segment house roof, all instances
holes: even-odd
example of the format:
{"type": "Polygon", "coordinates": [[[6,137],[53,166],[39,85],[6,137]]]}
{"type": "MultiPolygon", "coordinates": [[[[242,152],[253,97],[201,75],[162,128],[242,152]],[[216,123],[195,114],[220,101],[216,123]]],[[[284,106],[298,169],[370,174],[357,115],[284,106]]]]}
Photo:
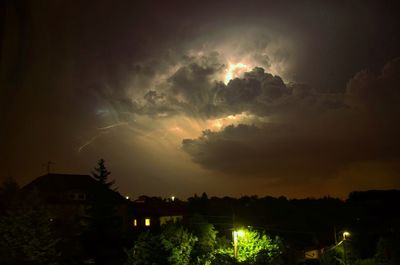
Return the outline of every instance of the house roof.
{"type": "Polygon", "coordinates": [[[83,190],[88,189],[93,186],[97,184],[95,179],[88,175],[59,174],[47,174],[37,178],[22,188],[25,190],[29,190],[33,188],[37,189],[41,192],[59,192],[71,190],[83,190]]]}
{"type": "Polygon", "coordinates": [[[89,193],[96,191],[105,192],[103,193],[115,200],[126,201],[124,197],[117,192],[104,187],[95,180],[95,179],[88,175],[66,174],[56,174],[52,173],[41,176],[37,178],[22,188],[23,193],[28,193],[34,190],[36,190],[43,196],[47,199],[52,198],[53,199],[60,196],[53,196],[58,195],[66,192],[81,191],[89,193]]]}

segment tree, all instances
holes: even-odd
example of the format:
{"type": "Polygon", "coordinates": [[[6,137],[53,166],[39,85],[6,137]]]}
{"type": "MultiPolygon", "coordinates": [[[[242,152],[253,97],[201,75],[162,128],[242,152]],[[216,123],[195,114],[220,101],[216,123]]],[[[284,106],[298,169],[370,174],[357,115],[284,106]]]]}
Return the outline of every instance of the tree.
{"type": "Polygon", "coordinates": [[[160,241],[162,244],[163,248],[168,254],[167,259],[169,264],[174,265],[185,265],[189,264],[191,252],[195,243],[198,239],[193,235],[186,230],[182,225],[172,223],[165,226],[164,229],[160,235],[160,241]]]}
{"type": "Polygon", "coordinates": [[[105,161],[104,159],[100,159],[98,162],[98,167],[95,168],[93,172],[92,170],[92,175],[97,181],[103,185],[108,186],[106,187],[110,188],[115,184],[115,180],[109,181],[108,178],[108,176],[112,173],[106,169],[105,165],[105,161]]]}
{"type": "Polygon", "coordinates": [[[210,264],[213,265],[239,265],[240,263],[232,256],[222,253],[216,253],[213,259],[210,264]]]}
{"type": "Polygon", "coordinates": [[[375,258],[384,264],[388,264],[392,265],[396,264],[400,264],[400,255],[399,251],[400,247],[400,234],[397,230],[397,232],[393,229],[390,233],[385,235],[380,238],[378,242],[377,247],[375,258]]]}
{"type": "Polygon", "coordinates": [[[7,178],[7,179],[3,181],[2,185],[0,187],[0,215],[4,214],[5,211],[9,208],[13,206],[13,205],[16,201],[19,189],[19,186],[15,179],[11,178],[7,178]]]}
{"type": "Polygon", "coordinates": [[[91,229],[95,230],[98,235],[104,234],[105,233],[114,227],[115,221],[115,196],[112,196],[113,191],[110,190],[111,186],[115,184],[115,181],[109,181],[108,178],[111,172],[106,169],[104,159],[100,159],[98,162],[98,167],[95,168],[95,172],[93,172],[93,177],[97,180],[100,185],[94,188],[90,197],[89,200],[91,207],[89,211],[91,216],[91,229]]]}
{"type": "MultiPolygon", "coordinates": [[[[279,238],[272,239],[264,233],[260,233],[254,230],[244,229],[240,235],[237,240],[237,260],[242,263],[249,264],[280,264],[279,259],[282,253],[282,246],[281,242],[279,238]]],[[[231,248],[218,250],[219,253],[231,256],[232,257],[234,256],[233,249],[233,245],[231,248]]]]}
{"type": "Polygon", "coordinates": [[[93,176],[97,181],[99,185],[95,185],[92,190],[88,200],[90,204],[88,212],[90,216],[90,220],[89,225],[84,237],[86,248],[91,255],[95,260],[97,264],[107,264],[111,258],[112,259],[119,255],[122,250],[119,245],[121,235],[120,226],[117,224],[116,209],[119,197],[116,192],[110,189],[115,182],[113,181],[109,181],[108,178],[111,172],[106,169],[104,159],[100,159],[98,162],[98,166],[93,173],[93,176]]]}
{"type": "Polygon", "coordinates": [[[280,243],[278,237],[275,240],[263,233],[260,233],[254,230],[245,230],[243,237],[238,239],[238,260],[253,263],[260,259],[267,260],[273,260],[277,258],[281,254],[280,243]]]}
{"type": "Polygon", "coordinates": [[[160,234],[153,234],[147,231],[139,235],[138,239],[135,241],[134,246],[131,250],[127,252],[128,256],[127,265],[150,265],[157,264],[180,265],[186,265],[190,264],[190,258],[194,245],[197,240],[195,236],[186,230],[182,225],[170,223],[162,227],[160,234]]]}
{"type": "Polygon", "coordinates": [[[7,210],[5,214],[0,217],[0,264],[9,265],[17,265],[21,264],[34,265],[44,265],[57,264],[57,260],[59,255],[56,249],[56,245],[59,240],[55,238],[52,229],[52,223],[48,211],[41,202],[37,194],[30,194],[23,200],[16,202],[7,210]]]}
{"type": "Polygon", "coordinates": [[[216,240],[217,232],[212,224],[208,223],[204,217],[200,215],[195,215],[190,218],[187,226],[190,232],[194,234],[198,239],[195,244],[193,248],[192,255],[191,254],[193,263],[198,264],[207,264],[214,259],[214,255],[217,247],[217,242],[216,240]]]}
{"type": "Polygon", "coordinates": [[[344,263],[343,260],[343,249],[335,246],[336,247],[330,248],[332,249],[325,250],[321,257],[320,263],[323,265],[340,265],[344,263]]]}
{"type": "Polygon", "coordinates": [[[165,260],[167,256],[166,252],[163,248],[158,236],[153,234],[149,231],[145,231],[140,234],[135,242],[134,247],[130,250],[126,252],[127,256],[127,260],[126,265],[146,265],[161,264],[165,263],[165,260]]]}

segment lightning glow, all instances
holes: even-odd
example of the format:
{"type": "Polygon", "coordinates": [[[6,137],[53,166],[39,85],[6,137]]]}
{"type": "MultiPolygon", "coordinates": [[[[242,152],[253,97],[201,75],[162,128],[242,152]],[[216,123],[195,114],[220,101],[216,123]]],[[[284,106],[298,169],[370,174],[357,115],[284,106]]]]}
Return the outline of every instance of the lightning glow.
{"type": "Polygon", "coordinates": [[[102,133],[101,133],[99,134],[98,134],[94,136],[78,148],[78,153],[79,153],[85,148],[95,141],[102,133]]]}
{"type": "Polygon", "coordinates": [[[224,83],[227,84],[228,84],[229,81],[240,76],[244,73],[251,70],[251,69],[247,64],[241,63],[240,62],[235,64],[229,63],[225,73],[224,83]]]}
{"type": "Polygon", "coordinates": [[[211,119],[207,121],[206,128],[213,131],[219,131],[227,126],[232,125],[244,124],[253,125],[261,124],[267,122],[267,118],[265,117],[259,117],[255,115],[246,112],[242,112],[242,113],[234,115],[228,115],[228,116],[216,119],[211,119]]]}
{"type": "Polygon", "coordinates": [[[129,123],[125,122],[121,122],[119,123],[113,124],[103,127],[98,128],[98,130],[106,130],[117,127],[124,125],[126,125],[129,123]]]}
{"type": "Polygon", "coordinates": [[[109,131],[111,129],[125,125],[129,125],[128,124],[127,122],[122,122],[113,124],[103,127],[101,127],[96,129],[100,132],[98,133],[83,144],[78,148],[78,153],[79,153],[88,146],[90,145],[98,138],[109,131]]]}

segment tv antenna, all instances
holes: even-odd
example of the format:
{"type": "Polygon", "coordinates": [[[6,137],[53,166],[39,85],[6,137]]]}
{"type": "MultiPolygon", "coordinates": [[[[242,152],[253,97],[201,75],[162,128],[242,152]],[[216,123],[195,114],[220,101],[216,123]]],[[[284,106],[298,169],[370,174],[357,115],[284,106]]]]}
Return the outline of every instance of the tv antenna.
{"type": "Polygon", "coordinates": [[[46,168],[47,174],[50,174],[51,168],[51,166],[55,164],[54,162],[50,161],[49,161],[45,164],[46,168]]]}

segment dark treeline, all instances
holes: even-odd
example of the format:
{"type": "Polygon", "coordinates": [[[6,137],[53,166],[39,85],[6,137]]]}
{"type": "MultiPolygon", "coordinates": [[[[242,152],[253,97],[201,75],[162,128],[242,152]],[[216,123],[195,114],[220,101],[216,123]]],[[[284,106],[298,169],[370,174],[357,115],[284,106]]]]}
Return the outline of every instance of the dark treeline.
{"type": "MultiPolygon", "coordinates": [[[[85,215],[87,219],[73,221],[67,226],[70,230],[59,231],[52,216],[62,208],[48,208],[37,193],[24,194],[24,189],[20,189],[14,180],[10,179],[2,183],[0,190],[0,264],[10,265],[23,264],[85,264],[89,263],[104,264],[262,264],[280,265],[289,264],[355,265],[374,264],[385,265],[400,264],[400,212],[397,207],[400,200],[400,190],[352,192],[346,200],[328,197],[317,199],[295,199],[249,196],[239,198],[223,197],[208,197],[205,192],[200,196],[195,195],[184,201],[176,199],[172,204],[184,205],[185,212],[182,220],[178,223],[125,232],[117,229],[115,217],[114,202],[103,197],[102,193],[95,192],[93,197],[87,201],[88,205],[85,215]],[[233,258],[232,231],[245,228],[254,237],[245,244],[251,245],[239,245],[239,249],[257,249],[259,243],[265,247],[264,252],[244,256],[242,261],[233,258]],[[299,259],[308,250],[318,250],[321,255],[320,259],[312,260],[299,259]],[[343,242],[343,231],[351,232],[347,241],[343,242]]],[[[112,191],[111,196],[117,194],[108,178],[109,172],[99,164],[98,181],[106,189],[112,191]]],[[[163,205],[157,203],[167,201],[163,198],[142,196],[149,205],[163,205]]],[[[247,253],[241,250],[239,257],[247,253]]]]}
{"type": "Polygon", "coordinates": [[[264,230],[273,235],[280,235],[296,249],[314,246],[325,247],[340,241],[343,231],[351,231],[353,244],[361,258],[373,257],[375,252],[379,239],[388,238],[400,231],[400,212],[397,208],[400,201],[400,190],[379,191],[373,190],[360,192],[352,192],[346,200],[328,197],[316,199],[288,199],[284,197],[275,198],[268,196],[264,197],[246,196],[239,198],[224,197],[220,198],[214,197],[208,198],[205,193],[201,196],[195,196],[188,199],[189,205],[189,213],[200,213],[221,232],[229,230],[233,224],[237,226],[250,226],[264,230]]]}
{"type": "Polygon", "coordinates": [[[290,238],[293,243],[300,246],[308,246],[318,244],[326,244],[331,243],[334,239],[334,234],[335,226],[339,229],[349,222],[349,217],[346,213],[346,204],[342,200],[330,198],[316,199],[288,200],[284,197],[277,198],[269,197],[246,196],[238,199],[226,197],[222,198],[211,197],[209,200],[205,194],[202,196],[189,198],[189,212],[194,213],[198,212],[203,215],[220,230],[226,229],[235,225],[251,226],[259,229],[263,229],[273,234],[285,235],[286,238],[290,238]]]}

